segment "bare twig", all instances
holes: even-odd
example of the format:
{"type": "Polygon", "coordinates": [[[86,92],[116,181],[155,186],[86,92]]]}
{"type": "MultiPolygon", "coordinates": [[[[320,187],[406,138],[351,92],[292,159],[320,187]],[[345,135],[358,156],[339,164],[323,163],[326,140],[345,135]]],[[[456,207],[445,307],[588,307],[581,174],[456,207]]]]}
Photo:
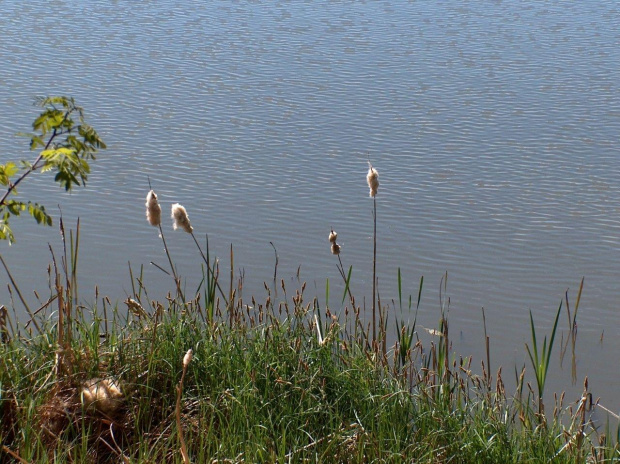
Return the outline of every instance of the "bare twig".
{"type": "Polygon", "coordinates": [[[29,461],[26,460],[22,458],[16,453],[6,446],[2,444],[2,451],[8,454],[18,461],[19,462],[23,464],[29,464],[29,461]]]}

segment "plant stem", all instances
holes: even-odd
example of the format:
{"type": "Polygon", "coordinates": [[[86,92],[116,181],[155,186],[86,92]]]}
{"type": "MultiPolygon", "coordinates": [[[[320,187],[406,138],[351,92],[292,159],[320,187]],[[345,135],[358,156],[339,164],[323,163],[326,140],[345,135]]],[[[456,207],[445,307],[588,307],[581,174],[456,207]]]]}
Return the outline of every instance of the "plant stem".
{"type": "Polygon", "coordinates": [[[42,333],[41,328],[37,322],[35,317],[22,294],[13,277],[9,270],[9,269],[1,254],[0,256],[0,261],[6,272],[14,289],[15,289],[30,318],[30,320],[33,324],[39,333],[42,333]]]}
{"type": "MultiPolygon", "coordinates": [[[[339,271],[344,281],[345,285],[347,285],[347,278],[340,255],[338,255],[338,258],[340,266],[339,271]]],[[[347,291],[350,298],[352,304],[354,305],[354,299],[351,291],[349,286],[347,286],[347,291]]]]}
{"type": "Polygon", "coordinates": [[[373,275],[372,298],[373,298],[372,305],[372,311],[373,317],[372,321],[373,327],[373,346],[376,341],[376,263],[377,241],[377,215],[376,198],[373,197],[373,204],[374,208],[373,215],[374,228],[373,237],[373,275]]]}
{"type": "MultiPolygon", "coordinates": [[[[208,260],[204,254],[193,232],[190,233],[200,253],[203,260],[206,264],[209,272],[215,283],[226,305],[228,305],[228,301],[212,269],[208,260]]],[[[208,243],[207,246],[208,248],[208,243]]]]}
{"type": "Polygon", "coordinates": [[[163,243],[166,255],[169,261],[173,278],[177,287],[178,294],[182,299],[185,303],[185,299],[181,289],[180,280],[176,272],[175,267],[171,258],[167,245],[161,224],[158,225],[158,226],[163,243]]]}
{"type": "Polygon", "coordinates": [[[180,450],[184,464],[189,464],[190,462],[189,457],[187,452],[187,448],[185,440],[183,434],[181,418],[181,401],[184,381],[187,369],[187,366],[184,362],[181,379],[177,387],[177,397],[175,411],[175,416],[177,425],[179,441],[181,446],[180,450]]]}

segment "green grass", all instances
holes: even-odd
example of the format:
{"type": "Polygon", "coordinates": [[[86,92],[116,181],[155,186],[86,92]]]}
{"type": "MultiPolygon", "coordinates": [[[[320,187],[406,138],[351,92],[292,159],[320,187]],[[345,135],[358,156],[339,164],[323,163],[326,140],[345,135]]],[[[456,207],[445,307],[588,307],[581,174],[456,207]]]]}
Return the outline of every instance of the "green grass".
{"type": "Polygon", "coordinates": [[[199,301],[155,303],[141,307],[139,301],[107,309],[108,322],[99,308],[56,308],[74,314],[60,343],[57,317],[39,316],[40,333],[29,335],[23,326],[12,331],[0,348],[0,434],[3,462],[183,462],[179,437],[184,437],[191,462],[512,462],[604,462],[618,460],[618,451],[613,445],[601,446],[599,436],[580,421],[581,410],[572,415],[561,409],[540,422],[536,395],[506,395],[500,375],[491,386],[486,377],[473,374],[467,363],[446,352],[447,323],[443,320],[435,343],[428,347],[410,346],[405,357],[397,345],[386,355],[344,328],[355,325],[329,318],[313,299],[309,303],[299,288],[291,299],[277,302],[271,299],[250,309],[238,301],[230,315],[217,312],[211,319],[199,301]],[[83,383],[92,378],[117,378],[124,395],[120,408],[108,413],[84,406],[79,396],[83,383]],[[189,348],[194,352],[183,383],[180,413],[181,433],[175,420],[177,387],[181,378],[183,357],[189,348]],[[324,343],[319,344],[314,315],[322,311],[324,343]]]}
{"type": "MultiPolygon", "coordinates": [[[[64,234],[63,253],[50,267],[50,293],[39,309],[27,311],[31,318],[26,324],[0,306],[0,463],[19,462],[91,463],[95,462],[158,463],[218,462],[415,463],[592,463],[620,461],[617,428],[596,429],[590,420],[593,408],[586,382],[582,396],[566,407],[559,401],[545,410],[543,391],[559,318],[558,308],[549,343],[537,344],[533,317],[531,321],[532,344],[528,346],[537,391],[531,386],[529,371],[516,372],[516,391],[507,393],[501,369],[493,376],[489,369],[489,342],[480,375],[471,368],[472,358],[452,352],[446,299],[447,273],[440,284],[440,321],[427,346],[422,344],[415,329],[423,282],[421,277],[415,301],[410,295],[404,312],[401,274],[398,270],[398,307],[372,302],[379,322],[371,328],[351,290],[352,266],[346,273],[340,254],[337,261],[344,288],[338,317],[329,309],[329,282],[323,307],[316,296],[306,296],[305,285],[287,290],[282,279],[280,296],[266,284],[266,298],[252,297],[250,306],[237,297],[232,268],[229,292],[220,287],[218,263],[196,240],[203,279],[195,293],[183,290],[168,251],[172,289],[165,301],[151,301],[139,275],[131,274],[132,297],[116,305],[96,295],[91,307],[81,306],[77,288],[79,226],[76,234],[64,234]],[[194,353],[190,363],[182,363],[189,349],[194,353]]],[[[573,316],[568,316],[574,358],[576,316],[581,287],[573,316]]],[[[14,294],[21,293],[7,267],[14,294]]]]}

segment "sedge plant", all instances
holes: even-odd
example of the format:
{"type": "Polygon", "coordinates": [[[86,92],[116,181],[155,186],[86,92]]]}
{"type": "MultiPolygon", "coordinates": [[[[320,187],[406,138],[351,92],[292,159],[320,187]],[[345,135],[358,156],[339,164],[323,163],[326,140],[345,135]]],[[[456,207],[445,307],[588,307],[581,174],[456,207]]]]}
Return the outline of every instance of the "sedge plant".
{"type": "Polygon", "coordinates": [[[562,300],[557,311],[548,345],[547,342],[547,336],[545,335],[542,346],[538,345],[535,326],[531,310],[530,311],[530,322],[532,342],[532,348],[526,342],[525,346],[533,368],[535,376],[538,392],[538,412],[542,422],[544,415],[544,405],[543,398],[545,385],[549,368],[550,360],[560,313],[562,308],[562,300]]]}

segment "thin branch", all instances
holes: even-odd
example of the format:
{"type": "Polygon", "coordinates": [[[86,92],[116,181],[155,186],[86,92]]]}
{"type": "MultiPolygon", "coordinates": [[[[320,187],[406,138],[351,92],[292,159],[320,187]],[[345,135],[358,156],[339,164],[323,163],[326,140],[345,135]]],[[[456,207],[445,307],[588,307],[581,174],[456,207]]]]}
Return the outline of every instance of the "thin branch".
{"type": "MultiPolygon", "coordinates": [[[[67,132],[62,131],[58,131],[58,129],[54,127],[52,134],[45,147],[38,156],[29,168],[14,182],[10,184],[7,190],[4,194],[0,200],[0,206],[5,205],[6,200],[8,197],[21,181],[25,178],[30,174],[40,168],[38,165],[43,157],[42,155],[43,151],[47,150],[53,141],[57,136],[62,135],[67,132]]],[[[75,111],[75,107],[74,109],[67,110],[63,118],[61,124],[65,122],[73,111],[75,111]]]]}

